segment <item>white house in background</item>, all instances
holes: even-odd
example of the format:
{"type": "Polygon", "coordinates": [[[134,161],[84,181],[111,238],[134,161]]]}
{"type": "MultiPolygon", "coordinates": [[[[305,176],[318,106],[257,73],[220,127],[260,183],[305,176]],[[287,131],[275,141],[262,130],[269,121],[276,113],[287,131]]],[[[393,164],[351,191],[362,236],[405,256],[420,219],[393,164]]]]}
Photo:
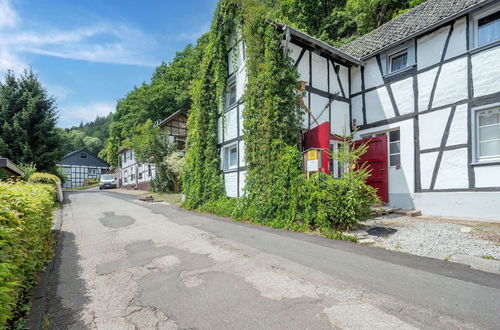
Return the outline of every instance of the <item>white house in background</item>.
{"type": "MultiPolygon", "coordinates": [[[[148,190],[151,182],[155,176],[155,166],[151,164],[139,164],[136,160],[134,149],[128,148],[123,148],[118,153],[119,161],[121,165],[116,174],[119,179],[119,185],[124,188],[144,190],[148,190]]],[[[187,136],[187,114],[183,111],[180,110],[175,112],[165,119],[155,124],[163,130],[168,130],[170,137],[170,142],[175,144],[178,150],[184,150],[187,136]]]]}
{"type": "Polygon", "coordinates": [[[63,157],[63,158],[57,165],[66,176],[66,180],[62,188],[70,188],[83,186],[85,179],[99,179],[101,175],[108,173],[110,166],[109,164],[85,148],[83,148],[72,152],[63,157]]]}
{"type": "MultiPolygon", "coordinates": [[[[309,110],[303,119],[304,135],[304,149],[314,147],[333,150],[337,144],[335,135],[355,128],[355,138],[369,141],[370,148],[365,158],[373,170],[369,183],[378,189],[380,197],[390,205],[407,209],[420,209],[423,214],[500,220],[500,2],[491,0],[429,0],[377,29],[339,49],[330,46],[288,26],[278,26],[284,30],[284,47],[288,48],[306,88],[304,103],[309,110]]],[[[242,111],[244,104],[240,102],[245,86],[245,73],[244,42],[232,42],[240,51],[229,51],[229,63],[237,63],[237,67],[230,66],[225,111],[225,125],[219,124],[219,139],[223,172],[228,196],[241,196],[245,180],[244,143],[242,137],[242,111]]],[[[326,154],[323,160],[323,170],[336,176],[340,172],[326,154]]]]}

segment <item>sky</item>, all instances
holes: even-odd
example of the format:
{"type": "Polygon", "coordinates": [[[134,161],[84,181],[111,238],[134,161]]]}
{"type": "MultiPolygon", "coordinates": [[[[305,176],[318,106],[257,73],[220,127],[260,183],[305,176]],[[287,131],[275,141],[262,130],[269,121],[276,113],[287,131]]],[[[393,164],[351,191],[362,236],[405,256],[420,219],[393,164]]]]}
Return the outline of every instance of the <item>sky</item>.
{"type": "Polygon", "coordinates": [[[9,68],[16,73],[32,68],[48,91],[56,100],[59,113],[58,126],[63,128],[91,121],[98,115],[102,116],[114,111],[117,100],[123,97],[136,86],[149,81],[155,67],[163,61],[168,62],[189,43],[195,43],[198,37],[208,31],[217,0],[38,0],[0,0],[0,73],[1,79],[9,68]]]}

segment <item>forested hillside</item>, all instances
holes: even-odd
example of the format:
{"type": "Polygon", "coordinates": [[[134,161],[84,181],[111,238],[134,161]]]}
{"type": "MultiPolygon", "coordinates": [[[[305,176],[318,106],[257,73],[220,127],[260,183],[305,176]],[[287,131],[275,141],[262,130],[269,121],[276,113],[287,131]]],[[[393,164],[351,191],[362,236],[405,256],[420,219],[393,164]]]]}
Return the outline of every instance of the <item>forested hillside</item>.
{"type": "MultiPolygon", "coordinates": [[[[111,118],[110,131],[110,136],[106,142],[100,156],[116,165],[116,153],[120,145],[127,144],[137,125],[144,123],[149,119],[154,122],[162,119],[179,109],[190,111],[192,102],[190,90],[192,81],[198,72],[204,49],[208,41],[208,32],[198,40],[196,46],[189,45],[182,51],[178,52],[171,63],[163,63],[157,67],[152,76],[151,81],[133,89],[122,99],[117,102],[116,111],[111,118]]],[[[306,32],[335,46],[340,46],[376,28],[404,12],[426,0],[262,0],[263,5],[268,6],[269,18],[291,25],[306,32]]]]}
{"type": "Polygon", "coordinates": [[[74,126],[68,129],[64,129],[61,133],[64,138],[64,148],[65,154],[81,148],[85,147],[97,155],[103,148],[105,142],[108,138],[112,115],[111,113],[103,117],[97,116],[95,120],[84,124],[82,123],[78,126],[74,126]]]}

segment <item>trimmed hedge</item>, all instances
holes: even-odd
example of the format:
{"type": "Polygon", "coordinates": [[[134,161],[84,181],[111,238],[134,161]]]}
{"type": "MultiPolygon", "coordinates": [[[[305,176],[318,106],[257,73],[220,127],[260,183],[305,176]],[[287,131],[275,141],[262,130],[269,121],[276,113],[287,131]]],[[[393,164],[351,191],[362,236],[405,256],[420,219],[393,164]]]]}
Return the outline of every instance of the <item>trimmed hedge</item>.
{"type": "Polygon", "coordinates": [[[29,178],[28,182],[35,183],[48,184],[57,185],[55,184],[62,181],[55,175],[47,173],[41,173],[37,172],[37,173],[32,174],[29,178]]]}
{"type": "Polygon", "coordinates": [[[52,256],[52,237],[51,232],[53,216],[55,187],[53,185],[24,183],[6,183],[0,182],[0,329],[17,328],[26,313],[26,305],[29,300],[29,291],[35,283],[37,272],[41,271],[52,256]]]}

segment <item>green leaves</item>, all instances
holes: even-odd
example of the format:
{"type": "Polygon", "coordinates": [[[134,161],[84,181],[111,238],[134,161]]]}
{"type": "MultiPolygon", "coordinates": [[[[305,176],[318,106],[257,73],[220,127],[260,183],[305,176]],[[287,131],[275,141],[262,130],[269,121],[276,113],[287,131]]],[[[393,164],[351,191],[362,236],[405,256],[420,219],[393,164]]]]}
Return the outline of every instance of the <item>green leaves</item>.
{"type": "Polygon", "coordinates": [[[29,290],[34,284],[36,275],[48,261],[52,255],[51,242],[52,213],[55,205],[52,197],[55,192],[54,186],[44,184],[6,183],[0,183],[0,329],[10,328],[16,322],[14,318],[23,317],[25,312],[24,306],[29,298],[29,290]]]}

